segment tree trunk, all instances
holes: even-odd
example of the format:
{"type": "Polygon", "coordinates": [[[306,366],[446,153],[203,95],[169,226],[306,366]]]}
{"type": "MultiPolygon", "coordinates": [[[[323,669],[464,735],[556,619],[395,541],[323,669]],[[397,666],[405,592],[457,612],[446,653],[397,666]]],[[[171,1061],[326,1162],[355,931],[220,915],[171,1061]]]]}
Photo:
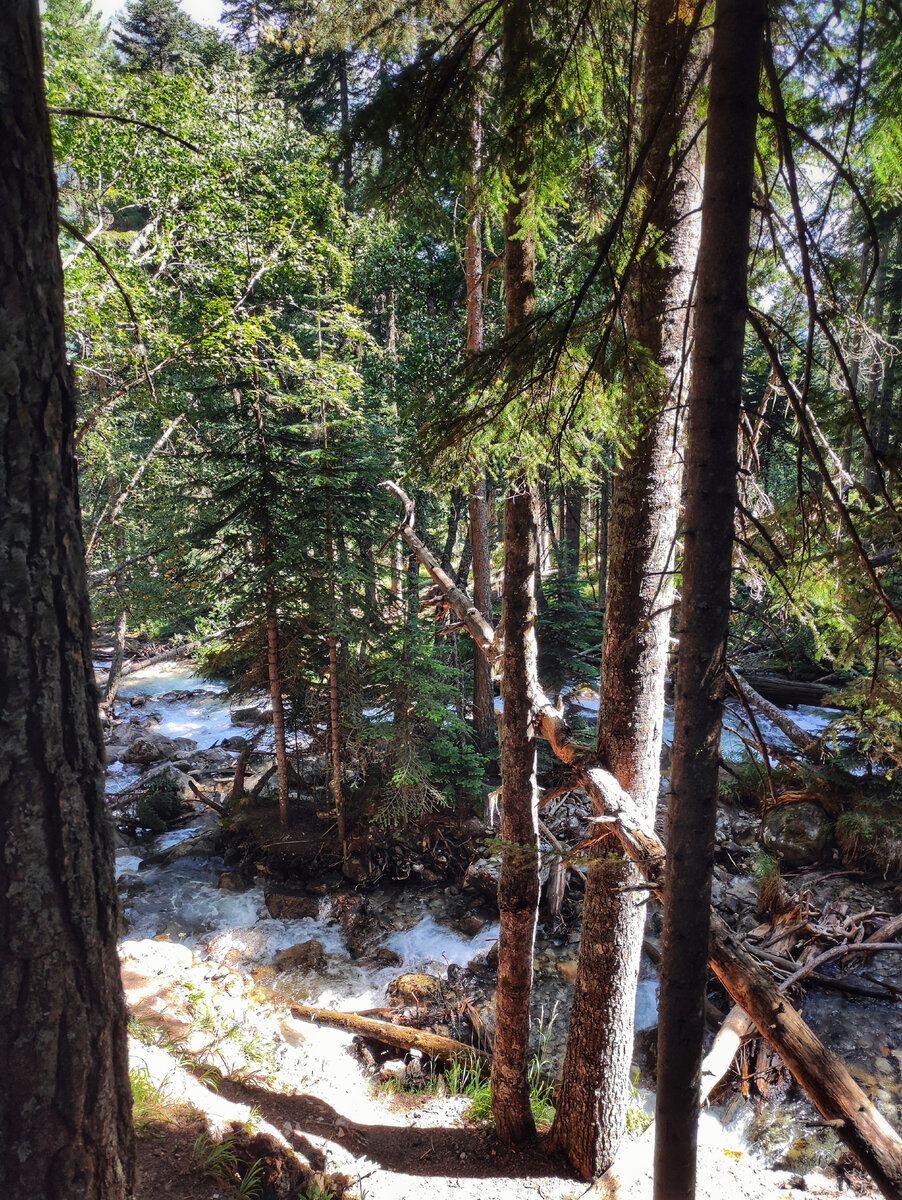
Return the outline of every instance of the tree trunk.
{"type": "Polygon", "coordinates": [[[747,272],[760,66],[766,10],[763,0],[717,0],[708,105],[706,162],[690,397],[681,625],[670,799],[667,821],[667,858],[660,994],[655,1193],[657,1200],[689,1200],[695,1193],[697,1123],[707,974],[710,899],[722,711],[725,683],[744,336],[747,304],[747,272]]]}
{"type": "Polygon", "coordinates": [[[57,201],[50,132],[43,95],[41,42],[37,3],[11,0],[0,11],[0,321],[0,655],[4,670],[0,698],[0,930],[0,1191],[6,1200],[126,1200],[134,1185],[134,1156],[126,1045],[126,1015],[116,950],[119,909],[113,867],[113,836],[103,786],[103,749],[91,661],[90,620],[73,443],[76,395],[65,352],[62,270],[57,245],[57,201]]]}
{"type": "Polygon", "coordinates": [[[270,580],[267,586],[267,650],[268,676],[273,713],[273,723],[277,770],[280,823],[286,829],[289,823],[288,800],[288,763],[285,736],[285,727],[281,680],[278,638],[278,623],[275,602],[274,588],[270,580]]]}
{"type": "Polygon", "coordinates": [[[504,737],[501,748],[502,803],[501,832],[503,847],[498,897],[500,921],[495,1047],[492,1074],[492,1109],[499,1137],[506,1143],[520,1143],[535,1135],[528,1084],[530,1009],[534,942],[539,899],[538,791],[536,777],[536,742],[530,698],[537,684],[537,656],[533,586],[537,544],[532,494],[525,480],[520,480],[507,500],[505,517],[503,615],[505,638],[501,692],[504,709],[504,737]]]}
{"type": "MultiPolygon", "coordinates": [[[[538,795],[536,777],[536,738],[530,697],[537,684],[534,583],[537,565],[537,530],[532,492],[524,474],[515,479],[505,503],[503,613],[505,640],[501,691],[505,712],[505,734],[501,750],[503,851],[499,888],[500,933],[495,1046],[492,1073],[492,1110],[498,1135],[504,1143],[519,1143],[536,1136],[528,1083],[530,1008],[534,941],[539,899],[538,856],[538,795]]],[[[511,195],[505,214],[505,334],[511,345],[507,368],[507,384],[516,398],[529,368],[530,324],[535,305],[535,242],[530,220],[533,203],[532,163],[526,126],[521,123],[509,129],[507,174],[511,195]]],[[[506,0],[503,17],[503,71],[509,99],[516,95],[530,67],[531,15],[529,0],[506,0]]]]}
{"type": "MultiPolygon", "coordinates": [[[[646,34],[642,137],[650,144],[643,179],[648,198],[645,215],[652,243],[631,283],[626,314],[630,359],[626,376],[627,418],[637,433],[614,478],[607,546],[608,563],[598,740],[599,753],[650,823],[657,798],[672,595],[673,552],[680,491],[678,415],[684,389],[691,284],[697,245],[700,164],[694,146],[695,127],[685,128],[700,67],[694,26],[685,26],[676,0],[652,0],[646,34]]],[[[641,877],[631,864],[622,861],[616,871],[606,863],[594,864],[587,877],[579,961],[563,1079],[554,1128],[555,1141],[585,1179],[608,1169],[624,1134],[629,1097],[635,997],[645,913],[633,889],[641,877]]]]}
{"type": "MultiPolygon", "coordinates": [[[[482,218],[477,209],[478,198],[474,181],[467,190],[467,218],[465,256],[465,274],[467,309],[467,352],[473,357],[484,349],[484,336],[482,240],[482,218]]],[[[491,550],[489,540],[487,499],[488,489],[484,472],[479,471],[474,476],[470,486],[469,503],[470,540],[473,572],[473,600],[480,612],[490,621],[492,617],[491,586],[491,550]]],[[[476,745],[482,754],[490,754],[495,742],[494,699],[490,665],[483,653],[477,648],[474,655],[473,704],[473,724],[476,745]]],[[[470,139],[472,156],[471,177],[475,182],[480,167],[482,135],[479,106],[475,101],[471,122],[470,139]]]]}
{"type": "MultiPolygon", "coordinates": [[[[902,1141],[864,1094],[839,1058],[822,1045],[774,983],[717,914],[712,912],[709,963],[735,1002],[746,1010],[760,1033],[778,1053],[814,1103],[890,1200],[902,1200],[902,1141]]],[[[664,847],[651,824],[640,815],[632,799],[603,764],[597,752],[576,741],[560,713],[537,684],[531,698],[532,723],[560,761],[572,769],[600,818],[607,824],[627,855],[639,865],[651,891],[660,897],[665,856],[664,847]]],[[[498,654],[497,632],[476,611],[468,596],[458,593],[454,596],[440,583],[453,608],[470,633],[492,658],[498,654]]],[[[407,516],[400,532],[423,563],[436,562],[412,529],[413,503],[396,484],[386,484],[404,503],[407,516]]]]}
{"type": "MultiPolygon", "coordinates": [[[[487,517],[487,487],[485,475],[474,478],[470,494],[470,537],[473,559],[473,600],[479,611],[491,622],[492,616],[491,585],[491,563],[487,517]]],[[[495,744],[494,695],[490,665],[484,653],[477,647],[474,656],[473,721],[476,745],[482,754],[490,754],[495,744]]]]}
{"type": "Polygon", "coordinates": [[[103,691],[102,708],[108,713],[112,710],[121,681],[125,652],[127,621],[127,614],[123,604],[117,616],[115,631],[113,652],[105,685],[103,691]]]}

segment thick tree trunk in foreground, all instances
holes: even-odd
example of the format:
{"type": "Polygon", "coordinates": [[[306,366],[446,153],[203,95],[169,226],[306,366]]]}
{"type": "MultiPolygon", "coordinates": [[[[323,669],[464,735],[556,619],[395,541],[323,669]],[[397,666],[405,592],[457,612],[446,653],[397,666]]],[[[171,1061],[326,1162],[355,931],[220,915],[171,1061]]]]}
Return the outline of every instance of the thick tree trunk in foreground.
{"type": "MultiPolygon", "coordinates": [[[[643,88],[642,139],[650,145],[643,175],[651,243],[630,286],[626,315],[630,361],[626,372],[627,418],[636,435],[614,478],[607,546],[608,566],[598,737],[599,753],[650,824],[657,799],[672,596],[673,551],[680,494],[679,413],[685,386],[690,297],[697,245],[700,162],[694,143],[696,121],[688,119],[702,54],[693,49],[696,28],[683,24],[675,0],[653,0],[648,13],[643,88]]],[[[635,889],[641,875],[631,863],[601,861],[590,868],[586,884],[579,962],[563,1078],[554,1128],[554,1140],[585,1179],[609,1168],[625,1130],[634,1030],[634,1007],[645,915],[635,889]]]]}
{"type": "Polygon", "coordinates": [[[677,676],[662,945],[655,1166],[656,1200],[691,1200],[695,1193],[697,1123],[708,954],[708,937],[722,710],[725,684],[744,335],[747,305],[747,272],[760,66],[766,14],[765,0],[719,0],[716,5],[708,109],[706,160],[689,418],[680,646],[677,676]]]}
{"type": "MultiPolygon", "coordinates": [[[[747,1012],[761,1035],[775,1049],[816,1106],[890,1200],[902,1200],[902,1140],[851,1077],[843,1062],[820,1042],[773,981],[716,913],[712,913],[709,963],[733,999],[747,1012]]],[[[639,866],[652,891],[660,897],[665,851],[651,824],[643,818],[630,796],[603,764],[596,750],[577,742],[557,709],[537,684],[531,699],[533,724],[560,761],[571,767],[595,808],[625,852],[639,866]]],[[[497,657],[500,639],[490,625],[476,612],[468,596],[459,592],[454,596],[441,584],[459,618],[490,657],[497,657]]],[[[438,565],[412,529],[413,503],[396,484],[386,484],[405,504],[407,516],[400,533],[422,562],[438,565]]],[[[439,583],[438,572],[430,565],[430,573],[439,583]]]]}
{"type": "Polygon", "coordinates": [[[0,1112],[0,1194],[8,1200],[126,1200],[133,1187],[134,1165],[126,1043],[126,1016],[116,952],[118,904],[113,868],[113,838],[103,788],[103,751],[91,661],[90,622],[73,445],[75,398],[64,350],[62,270],[56,240],[56,188],[43,86],[37,3],[11,0],[0,11],[0,435],[0,777],[0,1112]]]}
{"type": "MultiPolygon", "coordinates": [[[[499,886],[500,931],[495,1046],[492,1074],[492,1111],[499,1137],[506,1143],[520,1143],[536,1135],[528,1084],[530,1009],[534,940],[539,903],[538,798],[536,775],[536,737],[530,698],[537,684],[534,581],[538,559],[538,542],[533,496],[524,474],[515,479],[505,503],[503,614],[505,641],[501,693],[504,706],[504,738],[501,751],[503,852],[499,886]]],[[[515,404],[529,368],[530,329],[535,303],[535,242],[530,222],[533,200],[528,130],[519,122],[509,132],[508,184],[512,190],[505,215],[505,333],[511,343],[508,362],[508,384],[515,404]]],[[[529,0],[506,0],[503,22],[503,61],[508,104],[512,102],[529,67],[531,20],[529,0]]]]}

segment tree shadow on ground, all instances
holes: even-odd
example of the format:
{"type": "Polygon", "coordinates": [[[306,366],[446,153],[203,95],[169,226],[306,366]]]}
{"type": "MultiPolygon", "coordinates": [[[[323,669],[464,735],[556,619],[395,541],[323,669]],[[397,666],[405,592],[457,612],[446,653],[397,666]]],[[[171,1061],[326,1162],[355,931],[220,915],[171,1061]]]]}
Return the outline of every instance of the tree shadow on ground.
{"type": "Polygon", "coordinates": [[[223,1081],[219,1091],[229,1099],[256,1105],[262,1118],[278,1128],[291,1146],[317,1170],[326,1170],[326,1152],[309,1139],[326,1139],[378,1165],[382,1170],[424,1177],[497,1178],[522,1179],[548,1177],[579,1181],[562,1156],[546,1150],[544,1138],[531,1147],[511,1148],[502,1145],[491,1131],[477,1127],[363,1124],[348,1118],[323,1100],[307,1093],[275,1093],[255,1085],[223,1081]]]}

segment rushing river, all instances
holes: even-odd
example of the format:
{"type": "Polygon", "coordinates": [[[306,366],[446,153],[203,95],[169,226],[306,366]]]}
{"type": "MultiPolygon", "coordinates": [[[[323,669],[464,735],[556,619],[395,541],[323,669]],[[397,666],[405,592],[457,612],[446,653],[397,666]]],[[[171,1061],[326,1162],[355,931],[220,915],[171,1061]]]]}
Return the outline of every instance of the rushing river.
{"type": "MultiPolygon", "coordinates": [[[[498,924],[488,921],[476,935],[468,938],[451,923],[447,891],[437,884],[432,894],[392,885],[369,895],[370,907],[379,913],[384,930],[375,947],[393,954],[392,964],[382,965],[368,954],[362,962],[350,956],[329,897],[322,897],[317,914],[294,920],[270,917],[260,885],[236,893],[219,886],[224,860],[208,855],[182,858],[168,865],[140,867],[143,859],[216,825],[214,815],[206,811],[181,828],[120,849],[117,860],[128,938],[166,937],[187,944],[199,954],[251,973],[272,996],[351,1011],[383,1006],[388,982],[406,971],[444,975],[451,965],[463,966],[497,940],[498,924]],[[282,950],[316,939],[324,954],[316,970],[274,972],[271,963],[282,950]]],[[[899,1004],[853,999],[812,988],[803,1009],[816,1031],[851,1063],[854,1072],[891,1121],[898,1125],[902,1100],[902,1011],[899,1004]]],[[[119,714],[129,715],[130,697],[149,697],[138,713],[158,712],[161,719],[153,728],[169,737],[190,737],[202,751],[247,730],[233,723],[224,686],[197,678],[188,664],[164,664],[128,676],[120,691],[119,714]]],[[[569,988],[562,984],[559,963],[576,960],[577,934],[562,938],[543,938],[536,947],[535,1012],[560,1013],[552,1050],[562,1047],[569,988]]],[[[787,1124],[774,1107],[756,1116],[752,1105],[740,1103],[728,1115],[744,1129],[765,1119],[764,1137],[771,1160],[779,1157],[815,1117],[804,1103],[793,1104],[787,1124]]],[[[643,965],[636,1005],[637,1030],[656,1024],[657,982],[649,963],[643,965]]],[[[831,709],[792,709],[795,722],[815,734],[836,715],[831,709]]],[[[108,789],[112,796],[135,781],[140,769],[113,762],[108,771],[108,789]]],[[[740,740],[725,730],[723,756],[737,758],[744,751],[740,740]]],[[[596,700],[581,697],[574,705],[589,720],[597,710],[596,700]]],[[[785,735],[765,721],[761,721],[764,737],[785,746],[785,735]]],[[[852,904],[866,903],[860,889],[850,886],[852,904]]],[[[665,740],[672,735],[672,713],[666,713],[665,740]]],[[[742,719],[735,712],[727,718],[729,725],[742,719]]]]}

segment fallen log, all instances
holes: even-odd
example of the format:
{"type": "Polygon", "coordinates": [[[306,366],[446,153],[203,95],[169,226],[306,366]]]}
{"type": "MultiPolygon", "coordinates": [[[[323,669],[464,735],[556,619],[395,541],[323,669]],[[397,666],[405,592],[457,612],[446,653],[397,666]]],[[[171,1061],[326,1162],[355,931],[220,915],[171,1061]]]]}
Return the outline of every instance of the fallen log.
{"type": "Polygon", "coordinates": [[[451,1038],[385,1021],[376,1020],[353,1013],[345,1013],[308,1006],[293,1005],[290,1009],[292,1015],[302,1020],[342,1029],[362,1037],[377,1041],[403,1051],[418,1050],[428,1056],[448,1063],[460,1055],[482,1064],[489,1065],[492,1057],[486,1052],[451,1038]]]}
{"type": "Polygon", "coordinates": [[[813,762],[822,762],[824,757],[824,746],[821,739],[813,736],[801,728],[781,710],[767,700],[741,676],[730,670],[728,677],[734,689],[750,706],[757,709],[779,728],[802,753],[813,762]]]}
{"type": "MultiPolygon", "coordinates": [[[[612,1165],[597,1181],[592,1189],[593,1200],[614,1200],[623,1195],[648,1171],[653,1160],[655,1127],[653,1121],[640,1136],[627,1144],[619,1154],[612,1165]]],[[[724,1019],[711,1047],[701,1066],[700,1107],[704,1104],[711,1092],[728,1070],[742,1042],[754,1029],[752,1021],[739,1006],[734,1006],[724,1019]]]]}
{"type": "Polygon", "coordinates": [[[208,643],[222,636],[222,633],[215,633],[204,637],[180,644],[150,658],[133,662],[123,668],[120,678],[124,678],[136,672],[183,655],[198,647],[208,643]]]}
{"type": "Polygon", "coordinates": [[[819,706],[823,704],[826,696],[837,689],[827,684],[786,679],[780,676],[753,672],[743,672],[742,678],[764,698],[772,703],[780,705],[808,705],[819,706]]]}

